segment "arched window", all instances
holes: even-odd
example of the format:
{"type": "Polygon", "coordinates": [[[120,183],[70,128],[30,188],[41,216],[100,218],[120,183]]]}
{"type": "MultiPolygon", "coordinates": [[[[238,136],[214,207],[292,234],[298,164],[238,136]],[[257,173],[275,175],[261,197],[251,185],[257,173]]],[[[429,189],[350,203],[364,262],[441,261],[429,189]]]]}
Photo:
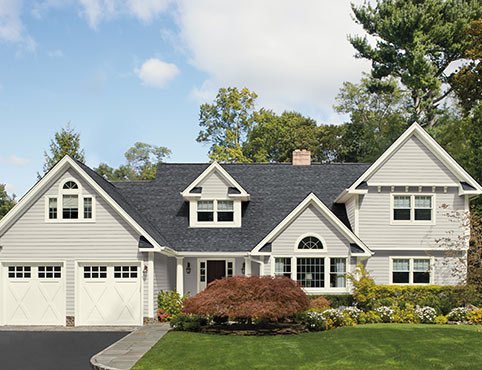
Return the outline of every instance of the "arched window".
{"type": "Polygon", "coordinates": [[[72,181],[68,181],[63,185],[63,189],[66,190],[77,190],[78,188],[78,186],[76,182],[72,181]]]}
{"type": "Polygon", "coordinates": [[[300,241],[298,245],[298,249],[307,250],[319,250],[324,248],[323,243],[317,238],[313,236],[307,236],[300,241]]]}

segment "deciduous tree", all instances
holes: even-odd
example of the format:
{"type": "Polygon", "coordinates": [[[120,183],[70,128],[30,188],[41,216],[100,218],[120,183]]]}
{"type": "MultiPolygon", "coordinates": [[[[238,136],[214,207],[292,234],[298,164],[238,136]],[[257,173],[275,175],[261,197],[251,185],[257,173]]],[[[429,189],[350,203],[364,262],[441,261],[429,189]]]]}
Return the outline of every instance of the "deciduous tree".
{"type": "Polygon", "coordinates": [[[0,219],[2,219],[7,213],[11,208],[13,208],[16,203],[15,200],[15,195],[14,195],[10,197],[6,191],[6,188],[5,184],[0,184],[0,219]]]}

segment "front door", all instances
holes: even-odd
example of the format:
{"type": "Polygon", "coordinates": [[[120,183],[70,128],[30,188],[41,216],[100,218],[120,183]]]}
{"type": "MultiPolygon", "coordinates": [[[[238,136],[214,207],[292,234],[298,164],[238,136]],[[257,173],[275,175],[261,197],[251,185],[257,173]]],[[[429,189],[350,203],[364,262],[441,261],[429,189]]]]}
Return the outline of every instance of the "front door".
{"type": "Polygon", "coordinates": [[[226,275],[226,261],[224,260],[208,260],[207,263],[207,284],[215,280],[221,279],[225,277],[226,275]]]}

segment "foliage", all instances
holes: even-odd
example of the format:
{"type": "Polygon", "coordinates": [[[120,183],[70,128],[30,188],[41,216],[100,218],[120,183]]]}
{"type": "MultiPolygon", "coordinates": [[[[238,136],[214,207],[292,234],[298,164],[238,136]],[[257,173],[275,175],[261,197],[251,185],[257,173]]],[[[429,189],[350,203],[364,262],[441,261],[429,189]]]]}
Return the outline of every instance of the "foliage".
{"type": "Polygon", "coordinates": [[[212,282],[205,290],[192,297],[187,299],[184,306],[183,313],[224,317],[228,317],[235,320],[241,320],[257,318],[272,320],[277,320],[307,310],[309,306],[309,298],[294,280],[284,277],[256,276],[236,276],[212,282]]]}
{"type": "Polygon", "coordinates": [[[416,314],[419,322],[427,324],[430,324],[435,323],[435,320],[437,316],[437,313],[435,309],[431,307],[427,306],[423,307],[421,307],[416,309],[416,314]]]}
{"type": "Polygon", "coordinates": [[[246,138],[246,136],[251,129],[254,120],[253,113],[257,94],[248,90],[247,88],[239,89],[235,87],[220,88],[215,100],[212,104],[203,104],[200,108],[200,123],[201,130],[197,138],[197,142],[210,143],[211,147],[208,154],[210,159],[225,162],[248,162],[242,151],[242,145],[246,138]]]}
{"type": "Polygon", "coordinates": [[[406,323],[411,324],[419,322],[419,317],[414,306],[410,305],[406,305],[405,308],[395,310],[394,321],[394,322],[399,323],[406,323]]]}
{"type": "Polygon", "coordinates": [[[14,207],[16,203],[15,198],[15,194],[11,197],[8,195],[5,188],[7,186],[4,184],[0,184],[0,219],[1,219],[7,214],[10,209],[14,207]]]}
{"type": "Polygon", "coordinates": [[[341,143],[340,138],[343,131],[343,126],[331,125],[318,125],[316,121],[301,114],[296,112],[283,112],[280,116],[272,111],[263,108],[258,112],[254,112],[254,123],[251,130],[248,132],[246,142],[242,145],[243,152],[246,158],[253,162],[290,162],[292,158],[292,152],[296,149],[308,149],[311,153],[311,157],[314,162],[332,162],[336,157],[341,143]]]}
{"type": "Polygon", "coordinates": [[[173,317],[177,316],[183,308],[186,298],[181,297],[177,291],[166,291],[160,290],[158,294],[158,306],[159,312],[162,311],[163,317],[165,321],[169,321],[173,317]]]}
{"type": "Polygon", "coordinates": [[[94,169],[98,174],[111,181],[136,180],[151,180],[155,179],[158,164],[163,162],[172,152],[166,147],[152,145],[140,142],[136,142],[133,147],[129,148],[124,155],[127,163],[115,169],[104,163],[100,163],[98,167],[94,169]]]}
{"type": "Polygon", "coordinates": [[[167,322],[171,320],[172,319],[172,315],[168,313],[163,309],[158,309],[157,316],[159,321],[162,322],[167,322]]]}
{"type": "Polygon", "coordinates": [[[328,309],[322,312],[321,316],[326,322],[328,329],[336,327],[349,326],[357,325],[359,323],[363,313],[362,310],[352,306],[353,307],[341,307],[337,309],[328,309]]]}
{"type": "MultiPolygon", "coordinates": [[[[80,146],[80,133],[75,131],[71,126],[69,121],[64,129],[63,127],[59,132],[56,132],[54,138],[50,141],[49,152],[44,151],[45,162],[43,168],[43,174],[47,173],[52,168],[65,156],[67,155],[80,162],[85,163],[85,151],[80,146]]],[[[41,177],[39,173],[38,175],[39,179],[41,177]]]]}
{"type": "Polygon", "coordinates": [[[368,271],[365,269],[364,265],[360,263],[356,267],[354,273],[347,274],[347,277],[351,282],[353,286],[353,299],[361,309],[366,310],[372,308],[376,296],[374,292],[374,289],[376,285],[369,275],[368,271]]]}
{"type": "Polygon", "coordinates": [[[453,309],[452,309],[448,315],[447,316],[450,321],[464,322],[468,320],[467,316],[470,310],[466,307],[457,307],[453,309]]]}
{"type": "Polygon", "coordinates": [[[362,312],[359,319],[360,324],[372,324],[379,323],[383,322],[379,314],[375,311],[369,311],[367,312],[362,312]]]}
{"type": "Polygon", "coordinates": [[[408,126],[408,94],[398,87],[395,79],[391,78],[385,83],[385,88],[373,92],[370,87],[374,84],[373,79],[364,77],[358,85],[346,81],[337,96],[334,108],[337,112],[350,115],[350,121],[346,123],[340,140],[342,144],[338,146],[337,155],[337,160],[345,162],[374,162],[405,130],[408,126]]]}
{"type": "Polygon", "coordinates": [[[310,331],[323,331],[328,329],[328,327],[327,322],[322,314],[318,312],[307,312],[302,315],[302,319],[301,320],[306,326],[310,331]]]}
{"type": "Polygon", "coordinates": [[[193,331],[195,332],[200,330],[201,326],[207,325],[208,321],[207,317],[197,315],[179,314],[171,319],[170,322],[171,327],[175,330],[182,331],[193,331]]]}
{"type": "MultiPolygon", "coordinates": [[[[335,308],[337,308],[341,306],[345,307],[350,306],[352,306],[354,303],[353,295],[349,294],[346,294],[342,295],[324,295],[325,298],[330,301],[330,307],[335,308]]],[[[314,300],[318,296],[312,296],[314,300]]]]}
{"type": "Polygon", "coordinates": [[[375,309],[375,312],[379,315],[381,322],[385,323],[389,323],[394,321],[395,319],[395,311],[393,308],[385,306],[380,306],[375,309]]]}
{"type": "Polygon", "coordinates": [[[315,310],[319,310],[321,311],[325,309],[330,307],[331,302],[323,296],[319,296],[315,298],[310,300],[310,309],[315,310]]]}
{"type": "Polygon", "coordinates": [[[478,309],[476,310],[469,310],[469,312],[467,314],[467,318],[471,323],[476,324],[482,324],[482,309],[478,309]]]}
{"type": "Polygon", "coordinates": [[[471,110],[482,102],[482,22],[482,18],[476,20],[472,20],[469,26],[465,31],[467,36],[468,47],[465,51],[465,58],[471,61],[468,64],[462,67],[455,75],[451,83],[463,109],[466,112],[470,112],[471,110]]]}
{"type": "MultiPolygon", "coordinates": [[[[376,39],[375,47],[366,37],[352,36],[348,39],[357,51],[357,57],[367,59],[372,62],[371,76],[381,82],[388,77],[395,77],[405,86],[411,95],[413,120],[432,125],[435,121],[438,105],[452,91],[452,87],[444,88],[445,84],[451,80],[456,72],[448,73],[447,68],[452,62],[462,60],[471,44],[465,30],[470,21],[480,17],[482,13],[482,7],[479,0],[460,1],[456,0],[378,0],[374,6],[367,1],[362,6],[351,5],[357,23],[361,24],[365,31],[376,39]]],[[[385,87],[382,84],[373,86],[374,91],[385,87]]]]}
{"type": "Polygon", "coordinates": [[[438,325],[443,325],[447,323],[448,321],[447,316],[443,315],[440,315],[435,318],[435,322],[434,323],[438,325]]]}

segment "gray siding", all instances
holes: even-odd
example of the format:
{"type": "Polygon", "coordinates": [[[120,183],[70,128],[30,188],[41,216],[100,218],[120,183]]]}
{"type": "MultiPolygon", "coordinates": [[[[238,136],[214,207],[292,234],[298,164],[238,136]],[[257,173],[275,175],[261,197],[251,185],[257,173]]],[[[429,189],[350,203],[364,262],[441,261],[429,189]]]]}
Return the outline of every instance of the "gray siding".
{"type": "MultiPolygon", "coordinates": [[[[458,195],[457,188],[448,188],[447,193],[438,188],[435,198],[434,209],[436,213],[436,225],[416,224],[391,224],[391,189],[384,186],[379,194],[376,187],[370,187],[368,194],[360,197],[359,220],[359,235],[369,248],[396,248],[402,251],[406,248],[417,248],[424,249],[437,247],[436,239],[449,236],[448,232],[454,229],[455,233],[450,236],[455,238],[465,232],[455,220],[447,214],[452,211],[465,211],[465,198],[458,195]],[[443,208],[444,204],[448,207],[443,208]]],[[[431,194],[431,188],[423,188],[422,193],[418,193],[418,188],[409,188],[408,194],[412,193],[419,194],[431,194]]],[[[395,188],[395,192],[404,193],[404,188],[395,188]]]]}
{"type": "Polygon", "coordinates": [[[224,180],[224,178],[215,171],[212,173],[199,184],[200,187],[202,187],[202,194],[201,199],[227,199],[228,191],[229,184],[224,180]]]}
{"type": "MultiPolygon", "coordinates": [[[[75,305],[74,297],[75,283],[75,261],[83,260],[88,261],[144,261],[148,258],[138,251],[138,235],[86,182],[79,180],[77,174],[70,170],[62,175],[50,188],[36,199],[31,206],[10,228],[0,239],[0,244],[3,248],[0,254],[0,260],[13,259],[28,261],[43,260],[66,261],[66,291],[67,299],[66,314],[74,317],[75,305]],[[78,183],[82,186],[82,194],[95,195],[96,209],[96,221],[91,223],[81,222],[45,222],[45,195],[57,195],[60,181],[71,177],[76,178],[78,183]]],[[[147,300],[148,298],[147,289],[144,289],[144,315],[148,312],[147,300]]],[[[143,280],[145,286],[148,280],[143,280]]]]}
{"type": "Polygon", "coordinates": [[[357,196],[352,196],[345,204],[347,214],[351,227],[352,231],[355,231],[355,210],[356,202],[355,197],[357,196]]]}
{"type": "Polygon", "coordinates": [[[325,243],[325,252],[331,255],[338,255],[343,256],[348,255],[349,241],[313,206],[309,206],[276,237],[272,242],[272,255],[294,255],[301,252],[295,250],[298,239],[305,234],[314,233],[323,239],[325,243]]]}
{"type": "Polygon", "coordinates": [[[154,253],[154,282],[153,286],[154,292],[154,313],[156,313],[158,308],[157,303],[157,297],[160,290],[170,291],[176,289],[176,259],[158,253],[154,253]]]}
{"type": "Polygon", "coordinates": [[[380,169],[373,174],[368,180],[368,183],[377,184],[416,184],[421,183],[429,185],[441,185],[458,184],[458,180],[451,172],[415,135],[408,139],[406,143],[387,160],[380,169]]]}

